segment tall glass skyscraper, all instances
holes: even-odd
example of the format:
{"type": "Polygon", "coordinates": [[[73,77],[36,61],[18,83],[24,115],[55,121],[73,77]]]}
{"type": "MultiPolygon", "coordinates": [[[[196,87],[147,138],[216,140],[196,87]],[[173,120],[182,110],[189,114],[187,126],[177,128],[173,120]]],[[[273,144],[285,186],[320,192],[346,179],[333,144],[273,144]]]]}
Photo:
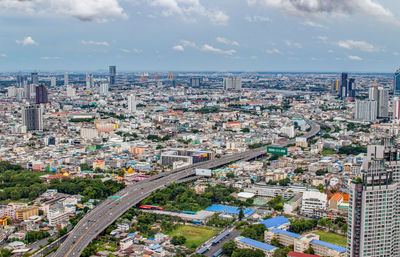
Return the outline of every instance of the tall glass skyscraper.
{"type": "Polygon", "coordinates": [[[110,85],[116,85],[116,66],[109,66],[109,81],[110,85]]]}
{"type": "Polygon", "coordinates": [[[396,95],[400,95],[400,69],[399,69],[394,73],[393,90],[394,94],[396,95]]]}

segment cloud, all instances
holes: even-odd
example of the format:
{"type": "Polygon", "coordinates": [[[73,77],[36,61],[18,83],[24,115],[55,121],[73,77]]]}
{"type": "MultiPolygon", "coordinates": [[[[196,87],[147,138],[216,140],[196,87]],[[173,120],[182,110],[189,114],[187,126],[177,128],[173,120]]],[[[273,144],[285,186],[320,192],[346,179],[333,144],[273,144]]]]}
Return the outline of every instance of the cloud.
{"type": "Polygon", "coordinates": [[[87,41],[86,40],[82,40],[81,43],[85,45],[91,45],[104,46],[108,47],[109,45],[109,43],[105,41],[95,41],[91,40],[87,41]]]}
{"type": "Polygon", "coordinates": [[[195,48],[197,47],[196,43],[186,40],[181,40],[181,44],[185,47],[188,47],[186,46],[195,48]]]}
{"type": "Polygon", "coordinates": [[[317,28],[326,29],[327,29],[327,27],[321,24],[311,21],[306,21],[302,23],[303,25],[317,28]]]}
{"type": "Polygon", "coordinates": [[[3,53],[2,54],[1,52],[0,57],[7,57],[7,54],[3,53]]]}
{"type": "Polygon", "coordinates": [[[349,55],[348,57],[347,55],[348,59],[356,61],[361,61],[364,59],[358,56],[349,55]]]}
{"type": "Polygon", "coordinates": [[[229,16],[221,10],[213,8],[214,9],[207,9],[201,4],[199,0],[149,0],[151,6],[157,6],[162,8],[162,15],[166,16],[170,16],[177,15],[181,17],[185,20],[194,21],[194,15],[198,15],[206,17],[214,24],[219,24],[226,25],[229,19],[229,16]]]}
{"type": "Polygon", "coordinates": [[[248,0],[248,4],[251,6],[263,6],[278,9],[288,14],[308,19],[311,18],[325,18],[329,15],[341,15],[362,14],[368,17],[373,17],[379,21],[393,24],[400,25],[400,21],[396,18],[392,12],[379,3],[374,0],[248,0]]]}
{"type": "Polygon", "coordinates": [[[227,45],[239,46],[239,43],[237,41],[233,41],[223,37],[217,37],[216,40],[217,42],[227,45]]]}
{"type": "Polygon", "coordinates": [[[224,50],[217,48],[214,47],[208,44],[204,44],[201,48],[200,50],[204,52],[207,52],[219,54],[232,56],[233,55],[236,53],[236,50],[233,49],[229,50],[224,50]]]}
{"type": "Polygon", "coordinates": [[[326,36],[317,36],[317,39],[323,42],[323,43],[327,43],[328,41],[328,37],[326,36]]]}
{"type": "Polygon", "coordinates": [[[119,4],[118,0],[46,0],[0,0],[0,8],[5,9],[14,9],[31,14],[45,13],[48,14],[60,14],[76,18],[82,21],[93,21],[104,22],[114,18],[126,18],[128,17],[124,12],[123,8],[119,4]]]}
{"type": "Polygon", "coordinates": [[[43,60],[60,60],[61,58],[62,57],[52,56],[45,56],[40,58],[43,60]]]}
{"type": "Polygon", "coordinates": [[[375,46],[369,43],[364,41],[347,40],[345,41],[340,41],[336,43],[339,47],[350,50],[353,49],[357,49],[366,52],[377,52],[381,51],[381,48],[375,46]]]}
{"type": "Polygon", "coordinates": [[[302,47],[301,43],[296,42],[292,42],[289,40],[284,40],[285,44],[289,47],[299,48],[303,48],[302,47]]]}
{"type": "Polygon", "coordinates": [[[393,55],[395,56],[399,56],[399,52],[394,52],[393,55]]]}
{"type": "Polygon", "coordinates": [[[131,51],[130,50],[121,48],[120,51],[126,53],[131,53],[131,51]]]}
{"type": "Polygon", "coordinates": [[[31,36],[28,36],[26,37],[22,40],[16,40],[16,43],[19,44],[24,45],[22,46],[33,45],[38,45],[38,43],[33,40],[31,36]]]}
{"type": "Polygon", "coordinates": [[[260,16],[254,15],[256,16],[246,16],[245,19],[246,21],[251,22],[269,22],[272,20],[268,17],[264,16],[260,16]]]}
{"type": "Polygon", "coordinates": [[[268,49],[264,51],[268,54],[282,54],[282,53],[279,49],[275,48],[273,49],[268,49]]]}
{"type": "Polygon", "coordinates": [[[184,47],[181,45],[176,45],[171,48],[175,51],[182,51],[180,52],[184,51],[184,47]]]}

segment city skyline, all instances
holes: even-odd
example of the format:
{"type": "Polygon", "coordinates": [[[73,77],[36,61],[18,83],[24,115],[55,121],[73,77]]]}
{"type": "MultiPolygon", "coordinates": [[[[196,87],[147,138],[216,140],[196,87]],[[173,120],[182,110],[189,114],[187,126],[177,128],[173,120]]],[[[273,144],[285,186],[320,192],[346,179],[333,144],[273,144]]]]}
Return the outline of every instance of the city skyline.
{"type": "Polygon", "coordinates": [[[319,1],[303,1],[297,4],[291,1],[254,0],[242,1],[221,1],[217,2],[196,0],[188,1],[177,0],[159,1],[85,1],[85,5],[79,5],[72,1],[64,1],[60,3],[49,1],[24,1],[9,0],[0,2],[2,23],[8,25],[1,28],[0,67],[3,71],[58,71],[85,70],[90,71],[101,70],[110,65],[117,65],[121,71],[165,71],[170,70],[193,71],[213,71],[340,72],[344,70],[351,72],[394,72],[398,67],[397,61],[400,50],[396,44],[398,37],[396,32],[400,23],[396,10],[400,7],[400,3],[388,0],[382,1],[358,0],[338,2],[331,6],[319,1]]]}

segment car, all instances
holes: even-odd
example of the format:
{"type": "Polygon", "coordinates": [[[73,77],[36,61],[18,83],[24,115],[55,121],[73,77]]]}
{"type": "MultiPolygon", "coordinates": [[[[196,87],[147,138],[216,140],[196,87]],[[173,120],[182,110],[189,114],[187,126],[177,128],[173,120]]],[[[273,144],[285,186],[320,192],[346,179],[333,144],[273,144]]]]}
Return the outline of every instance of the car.
{"type": "Polygon", "coordinates": [[[89,232],[90,235],[93,235],[93,232],[89,232]]]}

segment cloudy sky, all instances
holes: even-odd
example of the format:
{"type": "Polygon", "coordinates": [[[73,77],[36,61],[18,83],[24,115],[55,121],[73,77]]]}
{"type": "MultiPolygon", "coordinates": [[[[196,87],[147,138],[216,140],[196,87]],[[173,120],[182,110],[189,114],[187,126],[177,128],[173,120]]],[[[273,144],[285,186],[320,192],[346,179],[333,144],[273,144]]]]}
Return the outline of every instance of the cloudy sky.
{"type": "Polygon", "coordinates": [[[117,65],[119,70],[128,71],[313,71],[392,72],[400,66],[400,1],[396,0],[83,0],[0,0],[0,71],[49,71],[56,70],[83,71],[104,69],[109,65],[117,65]]]}

